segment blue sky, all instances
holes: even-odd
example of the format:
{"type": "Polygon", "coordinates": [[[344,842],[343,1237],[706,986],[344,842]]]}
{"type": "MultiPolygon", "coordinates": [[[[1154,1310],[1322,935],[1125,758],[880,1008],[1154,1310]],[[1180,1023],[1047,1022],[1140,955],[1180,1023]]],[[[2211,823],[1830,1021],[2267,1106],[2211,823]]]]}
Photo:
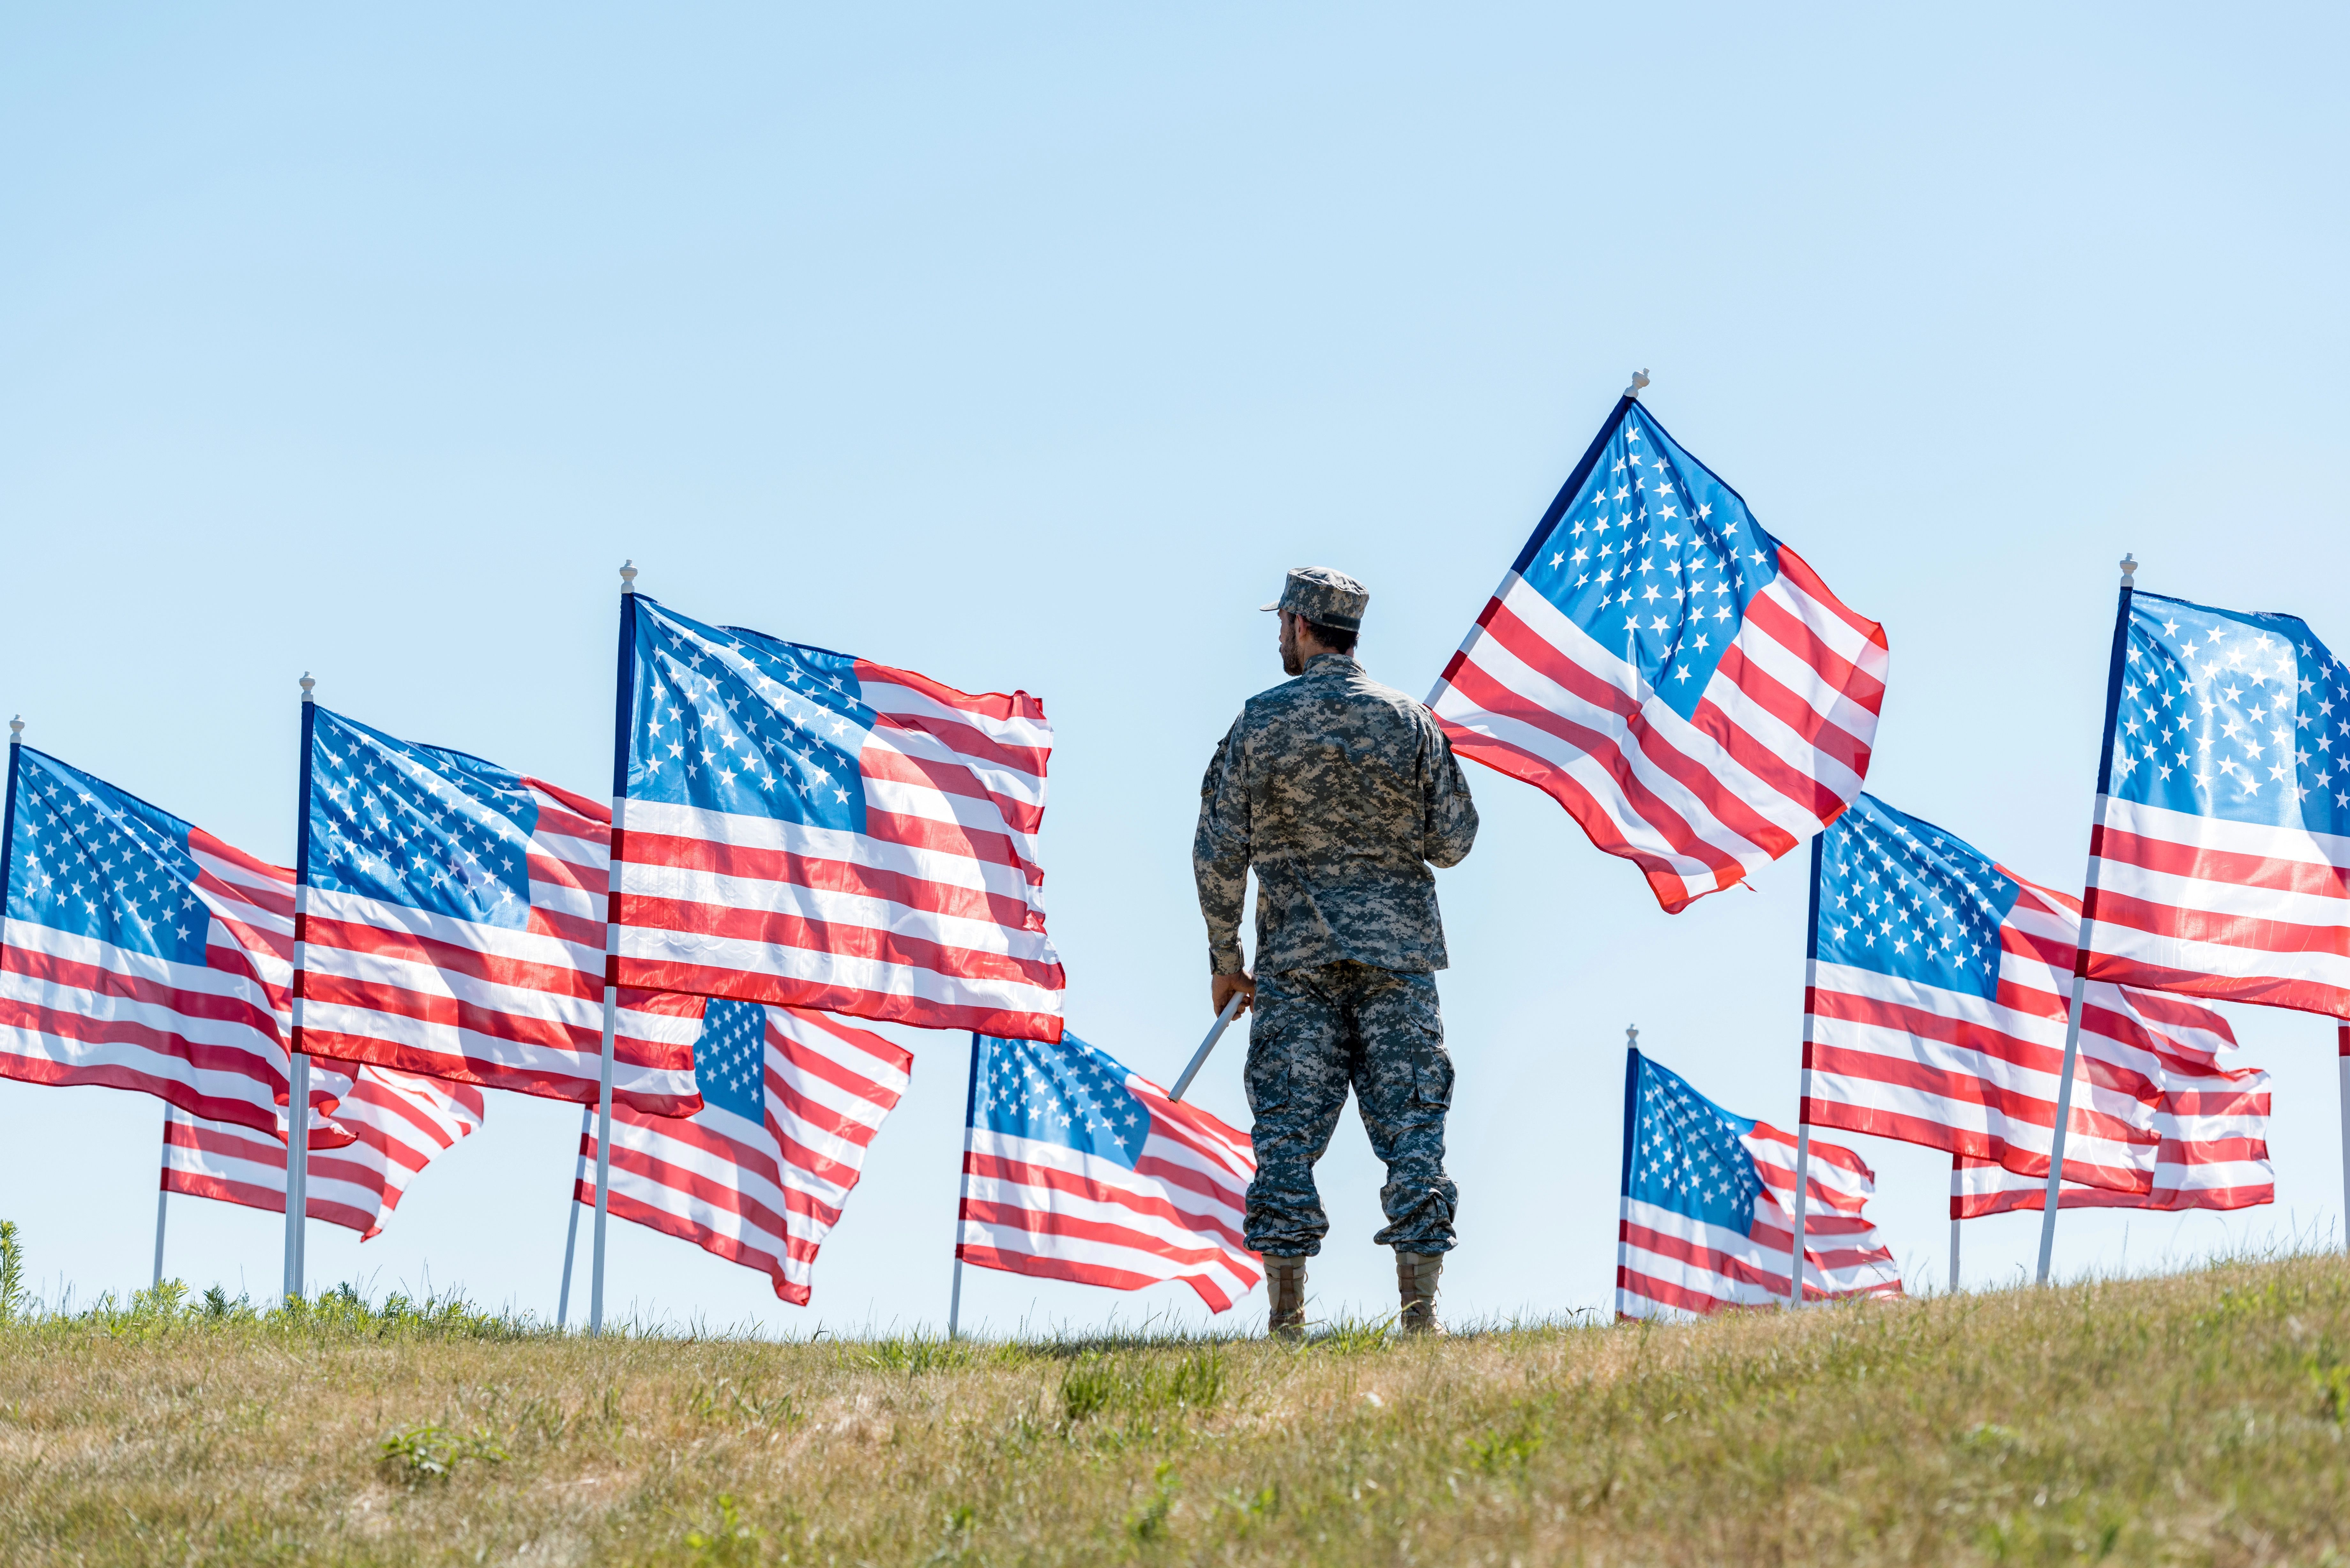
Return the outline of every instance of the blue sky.
{"type": "MultiPolygon", "coordinates": [[[[2301,616],[2346,644],[2344,471],[2345,21],[2323,7],[1841,9],[1313,6],[812,8],[14,9],[0,28],[0,513],[7,545],[0,699],[36,742],[263,856],[293,856],[297,677],[364,722],[596,792],[608,774],[615,566],[635,557],[646,588],[686,611],[1044,700],[1059,736],[1043,853],[1075,1028],[1142,1071],[1171,1075],[1204,1028],[1206,956],[1187,863],[1200,770],[1242,700],[1280,678],[1262,604],[1291,565],[1338,566],[1373,590],[1362,654],[1376,676],[1423,694],[1633,369],[1653,372],[1648,408],[1892,640],[1890,691],[1870,788],[2043,882],[2079,882],[2117,556],[2135,550],[2150,589],[2301,616]]],[[[1623,1030],[1730,1109],[1791,1125],[1801,1017],[1802,857],[1672,918],[1539,793],[1478,770],[1479,849],[1442,877],[1462,1241],[1445,1283],[1455,1314],[1600,1306],[1611,1281],[1623,1030]]],[[[609,1292],[619,1308],[787,1332],[943,1320],[966,1053],[962,1038],[902,1030],[916,1072],[801,1311],[775,1303],[760,1276],[619,1224],[609,1292]]],[[[313,1227],[316,1280],[463,1286],[485,1301],[552,1309],[576,1112],[497,1095],[485,1130],[426,1173],[377,1241],[313,1227]]],[[[161,1106],[138,1096],[0,1084],[0,1199],[51,1294],[145,1282],[161,1106]]],[[[2241,1218],[2066,1215],[2059,1269],[2137,1267],[2335,1227],[2342,1196],[2334,1028],[2320,1018],[2236,1008],[2246,1058],[2276,1074],[2279,1205],[2241,1218]]],[[[1369,1153],[1350,1115],[1323,1168],[1335,1232],[1313,1281],[1330,1308],[1391,1301],[1369,1153]]],[[[1179,1288],[1127,1296],[974,1273],[964,1312],[997,1328],[1200,1315],[1179,1288]]],[[[1948,1241],[1942,1157],[1857,1139],[1880,1175],[1879,1218],[1916,1278],[1939,1280],[1948,1241]]],[[[276,1221],[195,1200],[176,1205],[170,1268],[198,1284],[275,1282],[276,1221]]],[[[2032,1258],[2036,1217],[1970,1225],[1969,1278],[2009,1279],[2032,1258]]],[[[1240,1121],[1239,1051],[1226,1049],[1197,1096],[1240,1121]]]]}

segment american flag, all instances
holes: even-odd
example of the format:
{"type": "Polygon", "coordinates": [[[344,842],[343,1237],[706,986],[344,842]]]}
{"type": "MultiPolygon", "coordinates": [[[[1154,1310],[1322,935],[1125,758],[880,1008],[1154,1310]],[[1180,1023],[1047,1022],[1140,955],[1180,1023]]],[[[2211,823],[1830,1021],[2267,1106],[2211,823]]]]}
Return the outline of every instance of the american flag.
{"type": "Polygon", "coordinates": [[[2101,824],[2092,843],[2088,973],[2099,979],[2201,996],[2350,1017],[2350,674],[2297,617],[2219,609],[2137,592],[2126,605],[2126,642],[2114,674],[2101,824]]]}
{"type": "Polygon", "coordinates": [[[1888,663],[1883,628],[1846,608],[1802,559],[1756,524],[1743,502],[1627,396],[1618,404],[1440,677],[1429,702],[1458,753],[1540,787],[1565,805],[1599,849],[1635,861],[1669,913],[1740,880],[1820,830],[1858,793],[1867,769],[1888,663]]]}
{"type": "MultiPolygon", "coordinates": [[[[2274,1202],[2274,1173],[2266,1145],[2272,1098],[2268,1073],[2259,1068],[2221,1066],[2220,1056],[2235,1048],[2232,1033],[2220,1017],[2182,998],[2141,996],[2151,1009],[2168,1007],[2175,1015],[2161,1035],[2143,1038],[2137,1050],[2150,1060],[2134,1064],[2160,1084],[2154,1124],[2160,1138],[2150,1192],[2134,1195],[2065,1181],[2059,1194],[2059,1209],[2121,1207],[2169,1210],[2240,1209],[2274,1202]]],[[[2030,1178],[1961,1154],[1953,1158],[1951,1214],[1954,1219],[2044,1207],[2045,1178],[2030,1178]]]]}
{"type": "MultiPolygon", "coordinates": [[[[1804,1117],[1812,1125],[1891,1137],[1999,1164],[2021,1177],[2046,1179],[2080,923],[2077,900],[2018,877],[1957,836],[1864,794],[1818,845],[1814,908],[1814,979],[1807,996],[1804,1117]]],[[[2124,1194],[2150,1193],[2158,1160],[2158,1114],[2168,1061],[2186,1062],[2233,1038],[2217,1014],[2168,996],[2094,981],[2085,999],[2064,1158],[2064,1179],[2124,1194]]]]}
{"type": "Polygon", "coordinates": [[[638,594],[623,598],[623,648],[634,671],[623,694],[629,719],[617,792],[626,797],[615,971],[623,985],[814,1008],[862,1018],[1057,1038],[1065,977],[1045,929],[1036,851],[1051,737],[1041,706],[1026,694],[971,696],[912,673],[742,629],[706,627],[638,594]]]}
{"type": "MultiPolygon", "coordinates": [[[[284,1023],[293,918],[293,875],[237,850],[186,822],[29,745],[11,744],[5,872],[5,936],[0,936],[0,1076],[54,1085],[93,1085],[150,1093],[196,1116],[271,1131],[290,1088],[284,1023]]],[[[321,1086],[311,1095],[316,1110],[332,1111],[333,1094],[321,1086]]]]}
{"type": "MultiPolygon", "coordinates": [[[[314,1075],[329,1078],[341,1097],[331,1120],[311,1130],[306,1215],[374,1237],[415,1177],[433,1158],[481,1126],[484,1112],[483,1094],[476,1088],[361,1064],[347,1076],[334,1063],[313,1063],[314,1075]]],[[[195,1119],[175,1110],[166,1115],[161,1185],[165,1192],[211,1199],[283,1214],[286,1198],[287,1143],[283,1124],[275,1137],[238,1125],[195,1119]]]]}
{"type": "MultiPolygon", "coordinates": [[[[1617,1310],[1619,1318],[1671,1318],[1788,1300],[1797,1139],[1763,1123],[1731,1115],[1697,1092],[1685,1080],[1633,1048],[1627,1057],[1617,1310]]],[[[1804,1300],[1902,1294],[1898,1268],[1863,1210],[1874,1191],[1874,1174],[1855,1152],[1813,1138],[1805,1182],[1804,1300]]]]}
{"type": "MultiPolygon", "coordinates": [[[[598,1098],[610,814],[602,805],[460,752],[404,742],[315,704],[309,708],[303,974],[304,1023],[297,1046],[317,1055],[560,1100],[591,1104],[598,1098]]],[[[614,1101],[656,1116],[689,1116],[695,1108],[690,1042],[620,1030],[616,1036],[614,1101]]]]}
{"type": "Polygon", "coordinates": [[[974,1034],[958,1258],[976,1266],[1129,1291],[1174,1279],[1189,1284],[1213,1312],[1222,1313],[1253,1288],[1263,1276],[1262,1263],[1243,1241],[1244,1198],[1255,1168],[1249,1137],[1194,1106],[1169,1100],[1164,1090],[1076,1037],[1065,1033],[1057,1044],[974,1034]]]}
{"type": "MultiPolygon", "coordinates": [[[[608,1210],[612,1215],[690,1241],[718,1256],[768,1273],[779,1299],[806,1305],[817,1251],[859,1179],[868,1145],[908,1086],[912,1061],[909,1052],[879,1035],[811,1011],[667,995],[638,999],[678,1017],[704,1009],[694,1051],[702,1109],[691,1118],[662,1117],[615,1107],[608,1210]]],[[[596,1148],[592,1131],[582,1139],[583,1168],[593,1172],[596,1148]]],[[[576,1200],[593,1208],[593,1177],[577,1183],[576,1200]]]]}

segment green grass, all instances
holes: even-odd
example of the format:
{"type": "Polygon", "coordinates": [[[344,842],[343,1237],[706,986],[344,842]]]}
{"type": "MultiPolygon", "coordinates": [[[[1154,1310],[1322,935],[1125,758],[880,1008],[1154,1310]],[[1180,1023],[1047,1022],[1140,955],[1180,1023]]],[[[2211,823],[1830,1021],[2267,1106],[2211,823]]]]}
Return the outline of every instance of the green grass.
{"type": "Polygon", "coordinates": [[[1309,1563],[1866,1562],[2320,1563],[2350,1558],[2350,1267],[2334,1256],[2228,1262],[2167,1278],[1736,1316],[1691,1326],[1519,1325],[1430,1343],[1400,1342],[1374,1324],[1340,1324],[1305,1346],[1180,1336],[988,1343],[920,1337],[783,1345],[718,1336],[624,1335],[593,1342],[448,1300],[366,1302],[350,1290],[273,1311],[169,1286],[68,1315],[0,1293],[0,1563],[1309,1563]]]}

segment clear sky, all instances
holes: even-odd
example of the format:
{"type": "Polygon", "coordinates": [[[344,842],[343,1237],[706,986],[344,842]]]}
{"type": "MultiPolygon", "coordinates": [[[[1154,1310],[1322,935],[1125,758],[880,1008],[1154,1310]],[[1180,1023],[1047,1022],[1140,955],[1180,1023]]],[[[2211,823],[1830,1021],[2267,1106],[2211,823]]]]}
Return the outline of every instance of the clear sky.
{"type": "MultiPolygon", "coordinates": [[[[1423,694],[1633,369],[1653,372],[1648,408],[1891,639],[1893,670],[1871,789],[2043,882],[2079,885],[2117,557],[2135,550],[2149,589],[2300,615],[2345,647],[2344,16],[2330,7],[1628,8],[1357,6],[13,7],[0,22],[0,706],[26,716],[28,740],[273,859],[293,857],[298,675],[356,718],[598,793],[608,775],[617,566],[681,610],[1043,700],[1058,734],[1043,851],[1073,1027],[1144,1072],[1170,1076],[1206,1026],[1206,953],[1188,866],[1200,772],[1242,701],[1280,679],[1264,602],[1292,565],[1337,566],[1373,590],[1362,654],[1374,675],[1423,694]]],[[[1461,1239],[1445,1282],[1456,1315],[1602,1307],[1612,1282],[1623,1029],[1730,1109],[1792,1126],[1800,1041],[1804,857],[1672,918],[1533,788],[1472,768],[1484,830],[1471,859],[1441,876],[1461,1239]]],[[[966,1055],[962,1036],[896,1029],[917,1065],[802,1310],[688,1244],[615,1224],[615,1310],[790,1333],[944,1320],[966,1055]]],[[[312,1227],[313,1283],[463,1286],[483,1301],[552,1312],[577,1112],[497,1094],[484,1130],[426,1171],[378,1241],[312,1227]]],[[[161,1104],[134,1095],[0,1084],[0,1199],[52,1297],[146,1282],[161,1104]]],[[[2275,1073],[2278,1205],[2237,1218],[2066,1214],[2059,1268],[2146,1268],[2341,1226],[2334,1028],[2319,1017],[2236,1008],[2244,1059],[2275,1073]]],[[[1312,1278],[1326,1309],[1391,1305],[1372,1159],[1351,1112],[1322,1168],[1335,1231],[1312,1278]]],[[[965,1315],[996,1328],[1201,1317],[1180,1286],[1129,1296],[972,1272],[965,1315]]],[[[1948,1243],[1944,1157],[1856,1138],[1881,1179],[1877,1212],[1915,1282],[1939,1282],[1948,1243]]],[[[196,1283],[275,1289],[277,1220],[192,1199],[175,1203],[169,1270],[196,1283]]],[[[1968,1278],[2009,1281],[2031,1259],[2037,1217],[1971,1223],[1968,1278]]],[[[1200,1100],[1244,1124],[1235,1039],[1202,1075],[1200,1100]]]]}

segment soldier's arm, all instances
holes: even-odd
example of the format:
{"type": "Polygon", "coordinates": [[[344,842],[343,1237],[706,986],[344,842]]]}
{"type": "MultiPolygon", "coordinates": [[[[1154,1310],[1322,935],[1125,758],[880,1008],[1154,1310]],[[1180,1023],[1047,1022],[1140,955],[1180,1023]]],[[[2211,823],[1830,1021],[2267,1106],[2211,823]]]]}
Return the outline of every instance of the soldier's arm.
{"type": "Polygon", "coordinates": [[[1251,850],[1250,803],[1245,786],[1243,753],[1237,720],[1218,748],[1203,779],[1192,857],[1199,900],[1208,929],[1212,975],[1238,975],[1243,968],[1238,932],[1243,909],[1251,850]]]}
{"type": "Polygon", "coordinates": [[[1427,738],[1422,773],[1424,816],[1424,859],[1440,869],[1456,865],[1471,852],[1480,823],[1463,771],[1440,727],[1429,716],[1424,719],[1427,738]]]}

